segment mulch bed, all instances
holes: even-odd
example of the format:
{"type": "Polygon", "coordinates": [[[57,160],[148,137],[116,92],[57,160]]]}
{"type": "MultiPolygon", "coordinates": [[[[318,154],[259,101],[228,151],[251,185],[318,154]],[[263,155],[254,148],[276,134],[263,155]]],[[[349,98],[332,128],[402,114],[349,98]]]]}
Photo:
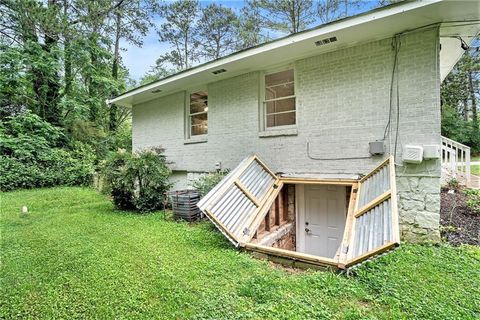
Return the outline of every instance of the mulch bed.
{"type": "Polygon", "coordinates": [[[454,193],[448,193],[449,189],[444,187],[441,192],[441,214],[442,238],[446,239],[450,244],[455,245],[465,244],[480,245],[480,214],[476,214],[469,208],[465,204],[467,197],[461,189],[454,190],[454,193]]]}

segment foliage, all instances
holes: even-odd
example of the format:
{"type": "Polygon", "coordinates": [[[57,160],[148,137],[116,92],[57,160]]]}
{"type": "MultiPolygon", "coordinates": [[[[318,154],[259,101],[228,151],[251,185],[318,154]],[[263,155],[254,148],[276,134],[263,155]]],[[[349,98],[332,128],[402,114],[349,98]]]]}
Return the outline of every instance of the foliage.
{"type": "Polygon", "coordinates": [[[192,183],[192,187],[196,189],[199,193],[202,198],[204,196],[214,187],[228,174],[228,170],[222,170],[220,171],[212,172],[201,176],[200,178],[196,180],[192,183]]]}
{"type": "Polygon", "coordinates": [[[228,319],[478,319],[480,295],[479,289],[480,248],[472,246],[452,247],[444,245],[430,246],[403,244],[395,251],[355,269],[355,275],[348,276],[331,272],[318,272],[287,269],[253,258],[249,253],[237,251],[209,222],[194,224],[165,221],[161,212],[143,216],[118,212],[104,196],[86,188],[54,188],[6,193],[2,195],[2,239],[0,252],[2,259],[0,295],[0,317],[5,319],[108,318],[228,319]],[[20,207],[27,205],[30,211],[26,217],[20,217],[20,207]]]}
{"type": "Polygon", "coordinates": [[[479,214],[480,214],[480,189],[464,189],[464,193],[465,193],[467,197],[466,204],[474,213],[479,214]]]}
{"type": "Polygon", "coordinates": [[[449,189],[457,190],[458,189],[460,184],[459,183],[458,179],[454,178],[452,178],[447,181],[447,185],[449,189]]]}
{"type": "Polygon", "coordinates": [[[7,117],[0,125],[0,166],[2,170],[0,177],[0,189],[4,191],[20,188],[29,188],[62,185],[89,185],[94,170],[94,165],[95,158],[92,148],[80,142],[75,142],[65,146],[65,137],[61,129],[53,126],[36,115],[26,112],[13,117],[7,117]]]}
{"type": "Polygon", "coordinates": [[[160,25],[157,32],[161,41],[171,44],[172,50],[162,55],[160,59],[161,62],[168,62],[175,66],[177,70],[189,69],[198,59],[198,44],[195,40],[195,25],[197,22],[199,5],[197,0],[186,0],[184,1],[176,1],[162,5],[159,11],[160,16],[166,21],[160,25]]]}
{"type": "Polygon", "coordinates": [[[215,4],[210,4],[202,9],[200,18],[198,22],[198,41],[202,56],[209,60],[217,59],[229,53],[231,53],[236,41],[235,36],[235,25],[237,22],[237,17],[231,9],[215,4]]]}
{"type": "Polygon", "coordinates": [[[252,0],[247,3],[252,8],[256,8],[260,9],[261,17],[267,27],[271,29],[291,34],[304,30],[314,22],[313,4],[313,0],[292,0],[288,1],[282,0],[252,0]]]}
{"type": "Polygon", "coordinates": [[[478,37],[473,43],[472,47],[468,49],[443,82],[441,88],[442,116],[442,135],[443,135],[471,147],[473,153],[480,152],[480,118],[478,117],[480,94],[480,54],[476,48],[480,43],[478,37]]]}
{"type": "Polygon", "coordinates": [[[141,212],[148,212],[160,209],[166,200],[166,193],[171,186],[168,179],[171,172],[167,165],[165,157],[161,148],[154,148],[132,153],[121,150],[114,153],[107,159],[104,170],[106,180],[116,207],[123,210],[137,210],[141,212]]]}

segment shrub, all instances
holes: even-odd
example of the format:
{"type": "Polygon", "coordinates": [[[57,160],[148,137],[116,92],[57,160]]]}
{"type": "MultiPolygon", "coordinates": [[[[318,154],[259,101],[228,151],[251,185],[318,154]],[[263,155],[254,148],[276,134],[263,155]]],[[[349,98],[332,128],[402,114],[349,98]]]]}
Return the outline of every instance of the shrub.
{"type": "Polygon", "coordinates": [[[459,188],[459,181],[455,178],[450,178],[452,179],[448,180],[447,185],[449,189],[455,189],[455,190],[459,188]]]}
{"type": "Polygon", "coordinates": [[[228,170],[220,170],[222,171],[213,172],[203,175],[192,183],[192,187],[196,189],[199,193],[202,198],[204,196],[214,187],[228,174],[228,170]]]}
{"type": "Polygon", "coordinates": [[[120,209],[125,210],[136,210],[142,212],[148,212],[161,209],[166,199],[166,192],[170,189],[171,185],[168,180],[171,173],[166,161],[162,148],[153,148],[131,153],[127,152],[123,149],[111,154],[107,160],[104,167],[104,171],[107,187],[110,191],[115,206],[120,209]]]}
{"type": "Polygon", "coordinates": [[[465,193],[467,197],[466,204],[475,214],[480,214],[480,190],[470,189],[465,189],[464,192],[465,193]]]}
{"type": "Polygon", "coordinates": [[[61,185],[86,185],[90,184],[94,170],[95,157],[92,148],[85,144],[78,142],[68,145],[61,129],[55,127],[33,114],[26,112],[13,117],[6,117],[0,124],[0,167],[2,171],[0,178],[0,189],[5,191],[22,188],[47,187],[61,185]]]}

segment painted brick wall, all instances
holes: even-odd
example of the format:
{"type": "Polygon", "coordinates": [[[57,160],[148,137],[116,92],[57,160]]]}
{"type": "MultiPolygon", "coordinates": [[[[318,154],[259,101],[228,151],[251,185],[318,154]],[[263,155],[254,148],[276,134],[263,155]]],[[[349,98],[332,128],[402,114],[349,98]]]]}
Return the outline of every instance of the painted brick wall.
{"type": "MultiPolygon", "coordinates": [[[[133,107],[133,140],[134,150],[156,145],[163,145],[175,171],[214,171],[216,162],[221,162],[223,168],[232,168],[247,155],[255,153],[276,172],[293,173],[312,173],[340,175],[364,174],[381,161],[381,157],[363,159],[327,160],[315,160],[315,158],[337,158],[368,157],[368,142],[383,138],[389,114],[390,92],[394,52],[392,48],[392,39],[384,39],[293,62],[296,74],[297,116],[297,134],[292,136],[259,137],[259,99],[261,72],[253,72],[222,81],[208,84],[209,102],[208,142],[185,145],[184,110],[185,93],[181,92],[133,107]]],[[[403,144],[440,144],[440,84],[438,60],[438,34],[436,29],[402,35],[399,54],[398,80],[400,111],[396,161],[401,164],[401,150],[403,144]]],[[[408,240],[423,239],[437,240],[439,219],[440,162],[433,160],[418,165],[398,166],[397,171],[400,186],[398,192],[403,234],[408,240]]],[[[394,107],[391,124],[386,137],[387,149],[393,153],[397,120],[396,104],[394,107]]]]}

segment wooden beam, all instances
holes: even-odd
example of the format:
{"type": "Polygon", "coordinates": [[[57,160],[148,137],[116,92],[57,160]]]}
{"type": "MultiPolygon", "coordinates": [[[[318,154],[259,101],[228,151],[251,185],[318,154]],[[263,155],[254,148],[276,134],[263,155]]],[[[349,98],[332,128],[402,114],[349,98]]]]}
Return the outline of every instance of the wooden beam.
{"type": "Polygon", "coordinates": [[[354,184],[352,187],[349,202],[346,221],[342,243],[340,248],[339,263],[346,264],[347,258],[347,251],[351,241],[351,236],[353,232],[352,228],[354,219],[355,219],[354,214],[355,210],[356,198],[358,194],[358,184],[354,184]]]}
{"type": "MultiPolygon", "coordinates": [[[[260,224],[264,218],[264,213],[271,208],[273,202],[282,188],[284,183],[277,179],[273,184],[278,186],[276,188],[272,187],[271,188],[263,203],[255,212],[252,217],[245,225],[251,230],[257,230],[260,224]]],[[[249,242],[254,232],[250,232],[250,235],[245,235],[243,238],[243,242],[249,242]]]]}
{"type": "Polygon", "coordinates": [[[350,186],[357,182],[357,180],[348,179],[342,180],[337,180],[331,179],[333,180],[325,179],[315,179],[299,178],[283,177],[278,178],[283,182],[285,183],[294,184],[316,184],[333,185],[337,185],[350,186]]]}
{"type": "Polygon", "coordinates": [[[395,165],[393,155],[390,158],[390,180],[391,196],[392,218],[392,229],[393,241],[400,244],[399,225],[399,219],[397,199],[395,165]]]}
{"type": "Polygon", "coordinates": [[[257,244],[249,243],[245,243],[247,244],[242,244],[245,248],[249,250],[273,255],[277,256],[296,260],[304,262],[309,263],[320,265],[333,266],[338,267],[338,260],[334,259],[326,258],[308,254],[277,248],[269,247],[257,244]]]}
{"type": "Polygon", "coordinates": [[[248,198],[258,207],[260,206],[260,201],[252,194],[248,191],[245,185],[238,179],[237,178],[234,182],[234,183],[247,197],[248,198]]]}
{"type": "Polygon", "coordinates": [[[368,259],[373,256],[378,255],[391,249],[399,245],[398,244],[398,243],[393,242],[389,242],[377,248],[363,254],[355,258],[350,260],[345,264],[339,264],[339,268],[344,269],[345,269],[351,266],[359,263],[368,259]]]}
{"type": "Polygon", "coordinates": [[[361,178],[359,182],[362,183],[377,172],[391,161],[390,157],[387,158],[375,168],[366,175],[365,176],[361,178]]]}
{"type": "Polygon", "coordinates": [[[383,202],[387,199],[390,198],[392,193],[390,189],[388,190],[368,203],[355,213],[355,218],[357,218],[362,215],[364,214],[379,204],[383,202]]]}
{"type": "Polygon", "coordinates": [[[215,224],[229,237],[233,240],[237,242],[236,246],[240,245],[239,244],[239,242],[236,236],[227,229],[215,216],[209,209],[206,209],[207,217],[209,217],[211,221],[215,224]]]}

